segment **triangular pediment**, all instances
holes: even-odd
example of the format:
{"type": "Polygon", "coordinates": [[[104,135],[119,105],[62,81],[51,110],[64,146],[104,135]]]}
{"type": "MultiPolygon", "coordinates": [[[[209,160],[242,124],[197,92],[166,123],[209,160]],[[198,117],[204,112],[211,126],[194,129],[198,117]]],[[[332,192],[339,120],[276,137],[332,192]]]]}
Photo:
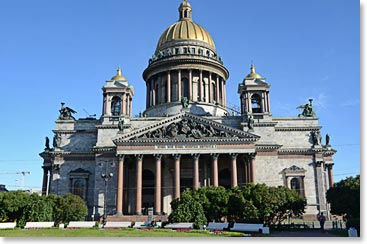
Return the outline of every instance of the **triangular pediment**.
{"type": "Polygon", "coordinates": [[[233,141],[253,143],[257,141],[260,137],[254,134],[248,133],[202,117],[193,115],[189,113],[183,113],[173,116],[151,125],[131,131],[131,132],[121,135],[112,141],[116,144],[127,142],[141,142],[148,141],[150,142],[155,141],[159,142],[170,141],[201,141],[214,140],[233,141]]]}

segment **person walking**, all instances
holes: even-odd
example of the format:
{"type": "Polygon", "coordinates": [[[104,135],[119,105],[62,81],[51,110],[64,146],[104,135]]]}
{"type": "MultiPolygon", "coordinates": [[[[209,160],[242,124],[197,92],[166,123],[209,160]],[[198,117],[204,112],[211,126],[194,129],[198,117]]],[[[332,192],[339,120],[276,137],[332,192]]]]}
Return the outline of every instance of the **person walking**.
{"type": "Polygon", "coordinates": [[[324,226],[326,218],[325,217],[322,212],[318,218],[320,225],[322,233],[323,231],[324,233],[324,226]]]}

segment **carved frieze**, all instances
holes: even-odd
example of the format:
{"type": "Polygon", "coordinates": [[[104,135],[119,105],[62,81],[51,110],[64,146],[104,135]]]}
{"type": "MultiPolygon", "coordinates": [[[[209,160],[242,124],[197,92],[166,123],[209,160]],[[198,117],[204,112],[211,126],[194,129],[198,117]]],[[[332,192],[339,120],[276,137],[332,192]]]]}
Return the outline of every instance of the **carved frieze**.
{"type": "Polygon", "coordinates": [[[148,132],[133,139],[159,139],[166,138],[164,139],[183,138],[192,138],[199,139],[212,137],[229,138],[229,137],[233,138],[237,138],[237,136],[226,132],[221,130],[216,129],[209,125],[205,125],[201,123],[198,123],[193,120],[188,118],[185,118],[180,121],[172,123],[167,126],[163,126],[152,131],[148,131],[148,132]]]}

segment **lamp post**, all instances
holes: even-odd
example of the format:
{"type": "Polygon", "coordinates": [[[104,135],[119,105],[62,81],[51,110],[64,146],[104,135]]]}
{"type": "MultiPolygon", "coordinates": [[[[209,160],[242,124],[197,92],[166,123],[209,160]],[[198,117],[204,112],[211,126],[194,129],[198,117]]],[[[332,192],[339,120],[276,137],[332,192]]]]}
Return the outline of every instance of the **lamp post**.
{"type": "Polygon", "coordinates": [[[107,223],[106,222],[106,212],[107,196],[107,188],[108,184],[107,184],[109,180],[113,177],[113,173],[106,174],[102,173],[104,174],[101,174],[101,176],[104,181],[105,186],[104,203],[104,209],[103,220],[103,224],[107,223]]]}

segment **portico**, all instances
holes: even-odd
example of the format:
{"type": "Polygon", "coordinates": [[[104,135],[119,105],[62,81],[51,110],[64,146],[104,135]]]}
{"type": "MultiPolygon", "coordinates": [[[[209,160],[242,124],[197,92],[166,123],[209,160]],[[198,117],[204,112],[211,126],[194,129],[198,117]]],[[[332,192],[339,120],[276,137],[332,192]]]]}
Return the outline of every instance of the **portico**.
{"type": "Polygon", "coordinates": [[[162,197],[179,198],[182,191],[186,189],[197,189],[204,186],[216,186],[233,187],[249,183],[254,183],[256,179],[255,150],[255,142],[259,138],[255,135],[231,128],[222,125],[191,114],[183,113],[156,124],[141,129],[139,133],[127,133],[114,140],[117,146],[117,154],[119,158],[119,162],[116,211],[119,216],[124,212],[124,203],[134,203],[127,214],[141,215],[145,204],[154,207],[154,213],[158,215],[162,213],[162,197]],[[151,171],[154,181],[154,190],[147,194],[143,194],[143,171],[151,171]],[[130,172],[135,180],[124,183],[124,167],[126,163],[131,166],[130,172]],[[133,189],[135,197],[134,201],[123,199],[125,183],[131,194],[133,189]],[[148,199],[154,199],[154,204],[150,203],[148,199]]]}

